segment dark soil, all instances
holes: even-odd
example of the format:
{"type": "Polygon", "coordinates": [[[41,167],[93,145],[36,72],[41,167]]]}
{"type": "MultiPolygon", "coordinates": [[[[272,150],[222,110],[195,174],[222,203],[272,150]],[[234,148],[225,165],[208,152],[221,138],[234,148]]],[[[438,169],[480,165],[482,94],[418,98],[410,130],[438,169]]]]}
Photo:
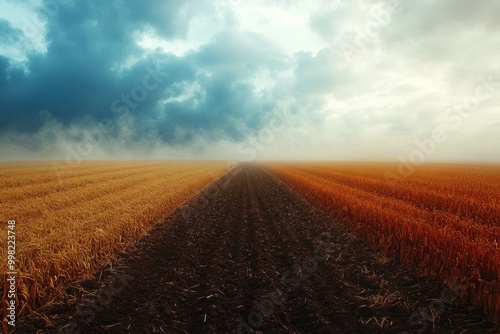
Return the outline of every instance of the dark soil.
{"type": "Polygon", "coordinates": [[[403,266],[393,262],[363,244],[340,222],[310,205],[266,172],[252,165],[240,165],[222,179],[170,216],[127,252],[119,255],[115,263],[98,273],[95,280],[77,285],[66,291],[75,298],[57,301],[18,323],[16,333],[280,333],[499,333],[499,328],[489,323],[483,315],[458,298],[460,286],[447,287],[441,282],[419,279],[403,266]]]}

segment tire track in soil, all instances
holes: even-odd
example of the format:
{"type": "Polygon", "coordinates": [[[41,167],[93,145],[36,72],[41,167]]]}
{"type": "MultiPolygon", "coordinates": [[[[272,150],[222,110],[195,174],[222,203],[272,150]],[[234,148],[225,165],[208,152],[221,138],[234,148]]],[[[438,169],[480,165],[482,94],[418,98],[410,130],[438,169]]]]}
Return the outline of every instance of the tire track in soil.
{"type": "MultiPolygon", "coordinates": [[[[354,238],[344,226],[293,193],[278,180],[256,166],[244,164],[237,167],[222,190],[214,185],[198,196],[202,201],[208,199],[208,203],[186,219],[183,214],[186,207],[180,208],[129,251],[119,256],[115,269],[134,277],[133,281],[87,324],[82,318],[73,317],[77,306],[60,303],[44,314],[55,325],[51,327],[36,319],[27,319],[18,323],[18,333],[60,333],[59,329],[71,320],[79,322],[81,333],[247,333],[258,331],[265,333],[399,333],[405,330],[412,333],[407,321],[417,306],[425,306],[440,292],[420,286],[415,277],[400,265],[389,263],[382,264],[377,261],[377,254],[354,238]],[[397,293],[400,303],[377,304],[369,297],[397,293]],[[374,320],[385,317],[393,322],[391,326],[382,329],[374,320]],[[403,301],[416,307],[403,306],[403,301]]],[[[447,315],[450,327],[443,327],[442,333],[451,333],[453,323],[470,319],[466,333],[494,333],[495,329],[476,313],[463,306],[453,306],[453,314],[447,315]],[[475,328],[469,324],[475,322],[479,324],[475,328]]]]}

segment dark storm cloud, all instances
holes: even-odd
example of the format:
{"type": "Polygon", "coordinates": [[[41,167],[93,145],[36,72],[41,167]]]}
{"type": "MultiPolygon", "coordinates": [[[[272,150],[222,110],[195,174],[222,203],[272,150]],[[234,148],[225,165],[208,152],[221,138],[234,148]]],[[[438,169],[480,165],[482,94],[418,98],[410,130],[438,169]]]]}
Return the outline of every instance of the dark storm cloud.
{"type": "MultiPolygon", "coordinates": [[[[10,85],[18,83],[20,78],[22,75],[22,71],[16,70],[10,68],[11,60],[6,57],[0,56],[0,96],[3,101],[6,94],[11,92],[9,86],[10,85]]],[[[9,22],[0,19],[0,48],[5,49],[11,48],[14,45],[22,40],[22,31],[18,29],[13,28],[9,22]]]]}
{"type": "Polygon", "coordinates": [[[211,9],[210,2],[202,0],[188,1],[178,1],[150,0],[148,1],[121,1],[120,6],[127,9],[124,12],[128,22],[138,25],[143,25],[150,26],[160,35],[167,38],[172,37],[184,37],[189,27],[190,20],[194,15],[211,9]]]}
{"type": "MultiPolygon", "coordinates": [[[[147,53],[136,44],[134,37],[139,32],[152,32],[163,38],[182,38],[188,30],[190,19],[200,11],[210,10],[209,2],[157,1],[122,1],[116,0],[97,3],[81,1],[40,9],[40,16],[47,18],[47,53],[30,54],[26,66],[28,70],[24,72],[6,58],[0,58],[0,96],[3,104],[0,110],[0,129],[10,128],[23,132],[35,131],[43,125],[42,111],[47,111],[60,123],[66,125],[90,116],[93,120],[114,119],[124,114],[132,116],[138,136],[143,130],[156,131],[163,140],[173,143],[187,141],[202,132],[212,137],[242,139],[245,131],[257,129],[260,123],[259,115],[272,109],[270,98],[257,96],[247,78],[260,68],[283,68],[284,56],[272,44],[257,36],[234,31],[221,33],[208,44],[181,57],[159,51],[147,53]]],[[[0,24],[3,38],[16,39],[20,34],[5,24],[0,24]]]]}
{"type": "Polygon", "coordinates": [[[198,87],[197,91],[188,98],[180,102],[175,101],[166,103],[161,112],[167,118],[163,121],[159,121],[159,125],[166,140],[173,141],[177,136],[177,140],[189,139],[192,134],[201,131],[207,131],[207,135],[213,139],[222,133],[234,140],[243,140],[246,130],[258,129],[263,123],[262,115],[269,113],[273,106],[273,98],[269,95],[257,95],[252,84],[248,82],[248,78],[254,76],[259,69],[266,68],[272,72],[282,70],[284,66],[284,55],[274,46],[269,42],[254,34],[248,33],[237,33],[225,31],[216,36],[211,43],[204,46],[198,51],[189,55],[184,58],[191,68],[202,69],[195,77],[181,85],[172,84],[167,91],[166,96],[174,96],[182,94],[182,90],[189,90],[190,86],[198,87]],[[178,127],[192,129],[193,133],[187,133],[184,138],[173,130],[178,127]]]}

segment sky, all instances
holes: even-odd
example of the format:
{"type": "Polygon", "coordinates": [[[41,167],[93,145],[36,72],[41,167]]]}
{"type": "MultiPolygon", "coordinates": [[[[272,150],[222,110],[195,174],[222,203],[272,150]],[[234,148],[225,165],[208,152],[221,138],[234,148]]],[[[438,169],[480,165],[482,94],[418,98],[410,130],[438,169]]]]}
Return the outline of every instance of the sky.
{"type": "Polygon", "coordinates": [[[413,164],[436,161],[500,161],[500,21],[496,18],[500,8],[499,1],[435,0],[412,1],[396,0],[308,0],[198,0],[186,1],[143,0],[112,0],[97,2],[78,0],[0,0],[0,160],[63,159],[74,161],[97,159],[227,159],[245,161],[263,159],[294,160],[362,160],[407,161],[413,164]]]}

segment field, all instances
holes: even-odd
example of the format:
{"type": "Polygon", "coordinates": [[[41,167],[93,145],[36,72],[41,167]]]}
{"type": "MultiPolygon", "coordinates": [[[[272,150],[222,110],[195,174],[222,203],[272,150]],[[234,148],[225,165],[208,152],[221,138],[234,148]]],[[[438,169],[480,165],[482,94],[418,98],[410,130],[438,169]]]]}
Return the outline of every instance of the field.
{"type": "MultiPolygon", "coordinates": [[[[0,220],[5,227],[8,220],[16,219],[16,244],[17,266],[20,272],[17,282],[18,288],[19,316],[51,301],[62,293],[69,284],[89,278],[98,268],[111,261],[117,252],[121,251],[133,241],[142,236],[157,223],[162,221],[177,207],[225,173],[228,169],[228,163],[186,162],[85,162],[69,165],[64,162],[4,163],[0,165],[0,220]]],[[[7,259],[7,247],[1,246],[0,259],[7,259]]],[[[2,232],[2,245],[6,245],[7,230],[2,232]]],[[[6,289],[2,289],[2,305],[6,300],[6,289]]]]}
{"type": "Polygon", "coordinates": [[[464,285],[463,296],[470,299],[474,305],[483,309],[493,321],[500,323],[500,167],[494,166],[427,165],[410,174],[396,172],[399,166],[379,164],[322,164],[268,165],[267,169],[322,208],[347,222],[367,242],[382,250],[392,258],[399,260],[423,276],[437,277],[448,282],[464,285]]]}
{"type": "MultiPolygon", "coordinates": [[[[394,247],[379,247],[388,253],[377,252],[361,241],[353,231],[362,236],[374,235],[370,240],[394,240],[406,226],[402,223],[397,231],[377,233],[369,222],[354,220],[364,207],[363,198],[354,185],[357,178],[370,180],[390,166],[344,165],[269,165],[261,166],[242,164],[231,170],[170,215],[163,224],[158,224],[132,248],[120,253],[112,264],[97,270],[96,277],[71,285],[71,299],[57,298],[33,316],[22,319],[18,326],[26,332],[55,333],[61,330],[70,333],[250,333],[258,331],[265,333],[422,333],[426,332],[497,333],[499,328],[488,322],[483,314],[459,298],[463,291],[463,281],[444,284],[441,280],[417,278],[415,268],[423,275],[433,271],[427,266],[417,266],[410,261],[403,263],[392,262],[388,255],[394,247]],[[359,204],[352,206],[331,194],[320,192],[325,189],[339,192],[343,185],[340,181],[333,187],[333,175],[344,173],[354,180],[350,188],[359,204]],[[332,203],[338,203],[341,210],[334,212],[332,203]],[[311,184],[324,186],[311,192],[311,184]]],[[[415,176],[423,182],[448,177],[460,171],[468,175],[475,174],[467,170],[440,166],[422,175],[430,175],[428,180],[419,174],[415,176]],[[433,178],[434,173],[444,173],[433,178]]],[[[384,217],[388,205],[378,207],[373,217],[384,217]]],[[[457,192],[470,192],[463,182],[457,192]]],[[[486,189],[494,191],[496,184],[491,181],[486,189]]],[[[490,170],[482,168],[483,174],[490,178],[490,170]]],[[[408,198],[416,198],[416,192],[407,192],[408,198]]],[[[422,250],[416,242],[410,249],[422,250]]],[[[383,196],[373,192],[374,196],[391,199],[389,195],[383,196]]],[[[489,223],[477,221],[478,225],[487,227],[489,223]]],[[[412,213],[405,208],[400,214],[412,213]]],[[[433,228],[440,230],[437,220],[433,228]]],[[[213,172],[219,177],[220,168],[213,172]]]]}
{"type": "Polygon", "coordinates": [[[425,165],[410,175],[398,176],[396,164],[330,163],[268,163],[231,165],[223,162],[88,162],[69,169],[54,169],[47,163],[4,164],[0,166],[2,211],[0,220],[16,219],[18,268],[22,271],[18,297],[24,307],[23,315],[16,326],[18,333],[255,333],[492,333],[500,331],[490,320],[498,321],[499,207],[500,172],[498,166],[425,165]]]}

